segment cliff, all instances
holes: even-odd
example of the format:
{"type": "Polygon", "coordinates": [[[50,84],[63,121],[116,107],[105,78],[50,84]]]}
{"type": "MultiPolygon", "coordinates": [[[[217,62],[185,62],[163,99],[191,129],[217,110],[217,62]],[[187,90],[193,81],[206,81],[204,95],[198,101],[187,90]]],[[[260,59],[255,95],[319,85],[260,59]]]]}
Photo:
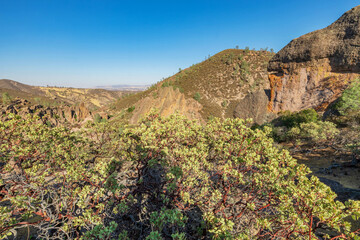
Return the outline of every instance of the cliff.
{"type": "Polygon", "coordinates": [[[339,19],[329,26],[323,29],[312,32],[293,40],[276,54],[270,61],[268,67],[271,92],[268,109],[273,112],[277,112],[287,110],[296,111],[308,108],[314,108],[320,111],[325,109],[328,105],[339,97],[341,93],[352,80],[359,77],[360,69],[360,63],[359,59],[360,51],[360,5],[343,14],[339,19]]]}

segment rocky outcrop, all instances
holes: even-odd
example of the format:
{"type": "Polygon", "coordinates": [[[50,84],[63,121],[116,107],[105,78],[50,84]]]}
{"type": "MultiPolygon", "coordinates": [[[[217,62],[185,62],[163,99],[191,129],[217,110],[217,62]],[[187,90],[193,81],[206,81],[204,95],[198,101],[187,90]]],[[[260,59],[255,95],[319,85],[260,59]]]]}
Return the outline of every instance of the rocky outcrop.
{"type": "Polygon", "coordinates": [[[293,40],[273,57],[270,61],[268,67],[271,92],[270,101],[268,107],[269,111],[277,112],[286,110],[295,111],[308,108],[314,108],[318,110],[324,110],[329,104],[335,100],[352,80],[359,77],[360,69],[360,5],[343,14],[336,22],[321,30],[315,31],[293,40]]]}
{"type": "Polygon", "coordinates": [[[84,121],[92,118],[92,114],[85,105],[84,102],[78,105],[72,106],[64,105],[55,107],[47,107],[40,104],[33,104],[25,99],[15,98],[10,104],[6,105],[0,105],[1,118],[6,119],[6,115],[10,113],[16,114],[25,117],[29,114],[33,115],[37,115],[43,122],[55,126],[61,125],[65,123],[80,123],[84,121]]]}
{"type": "Polygon", "coordinates": [[[268,97],[263,89],[260,90],[255,92],[251,92],[247,95],[241,100],[239,102],[236,107],[234,111],[234,117],[241,118],[252,118],[254,122],[258,124],[262,124],[272,118],[272,114],[268,113],[267,111],[268,97]]]}
{"type": "Polygon", "coordinates": [[[137,102],[131,118],[129,122],[133,124],[137,123],[139,119],[148,113],[153,109],[156,108],[162,116],[167,116],[174,113],[178,113],[184,115],[190,119],[197,119],[202,120],[200,112],[201,108],[201,104],[194,100],[190,98],[186,98],[184,94],[179,91],[179,89],[173,89],[173,87],[163,87],[158,90],[155,94],[146,97],[137,102]]]}

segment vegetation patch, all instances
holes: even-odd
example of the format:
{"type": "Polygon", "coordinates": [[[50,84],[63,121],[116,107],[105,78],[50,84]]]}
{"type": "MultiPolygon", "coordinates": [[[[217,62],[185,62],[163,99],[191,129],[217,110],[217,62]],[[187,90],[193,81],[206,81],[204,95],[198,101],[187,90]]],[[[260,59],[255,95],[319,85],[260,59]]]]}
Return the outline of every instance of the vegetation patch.
{"type": "Polygon", "coordinates": [[[247,127],[248,122],[240,119],[227,119],[223,121],[214,117],[204,126],[177,115],[162,119],[157,113],[151,113],[136,126],[130,127],[107,123],[89,124],[77,133],[63,127],[50,127],[30,118],[25,120],[13,115],[8,115],[8,121],[0,123],[0,164],[1,168],[0,229],[1,238],[12,235],[16,229],[31,225],[36,231],[32,238],[43,239],[166,239],[275,239],[335,239],[339,238],[356,239],[359,229],[352,229],[348,217],[358,219],[360,212],[359,201],[337,202],[335,194],[315,177],[308,177],[309,169],[294,160],[287,151],[281,151],[274,147],[267,128],[254,130],[247,127]],[[38,221],[29,224],[29,218],[37,215],[38,221]]]}
{"type": "Polygon", "coordinates": [[[199,92],[196,92],[193,97],[196,101],[200,101],[201,100],[201,96],[199,92]]]}

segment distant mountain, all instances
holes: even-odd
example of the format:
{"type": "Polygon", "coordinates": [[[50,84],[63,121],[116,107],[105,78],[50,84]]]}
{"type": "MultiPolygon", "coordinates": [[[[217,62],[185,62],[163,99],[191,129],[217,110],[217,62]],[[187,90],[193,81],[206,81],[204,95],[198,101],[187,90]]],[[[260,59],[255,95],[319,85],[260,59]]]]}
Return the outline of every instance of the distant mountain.
{"type": "Polygon", "coordinates": [[[15,91],[19,91],[30,94],[42,94],[42,91],[38,91],[40,90],[36,87],[24,84],[22,84],[22,83],[7,79],[0,79],[0,88],[5,89],[7,89],[15,91]]]}
{"type": "Polygon", "coordinates": [[[0,79],[0,94],[6,92],[13,98],[17,97],[28,100],[32,102],[52,104],[55,103],[61,103],[74,104],[84,102],[87,107],[101,107],[113,102],[119,99],[125,95],[134,92],[129,90],[114,90],[110,91],[105,89],[92,89],[78,88],[56,87],[43,87],[26,85],[16,81],[5,79],[0,79]]]}
{"type": "Polygon", "coordinates": [[[124,84],[126,85],[118,85],[100,86],[96,86],[96,88],[109,90],[112,91],[143,91],[147,89],[150,85],[128,85],[124,84]]]}

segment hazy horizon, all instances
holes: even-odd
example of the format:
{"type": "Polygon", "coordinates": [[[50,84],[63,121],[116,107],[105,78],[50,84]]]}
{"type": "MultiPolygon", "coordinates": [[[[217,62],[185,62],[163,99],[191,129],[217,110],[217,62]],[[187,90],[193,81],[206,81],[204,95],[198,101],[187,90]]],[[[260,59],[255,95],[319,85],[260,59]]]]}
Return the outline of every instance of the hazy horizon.
{"type": "Polygon", "coordinates": [[[16,1],[0,0],[1,10],[0,23],[0,79],[9,79],[32,85],[46,86],[87,87],[118,85],[148,85],[156,82],[177,72],[179,68],[183,69],[202,61],[207,57],[229,48],[246,48],[254,49],[266,48],[278,51],[293,39],[312,31],[326,27],[337,19],[345,12],[358,5],[358,1],[351,0],[315,1],[267,1],[263,0],[253,1],[182,1],[181,4],[168,1],[119,1],[73,0],[55,1],[37,0],[30,1],[22,0],[16,1]]]}

